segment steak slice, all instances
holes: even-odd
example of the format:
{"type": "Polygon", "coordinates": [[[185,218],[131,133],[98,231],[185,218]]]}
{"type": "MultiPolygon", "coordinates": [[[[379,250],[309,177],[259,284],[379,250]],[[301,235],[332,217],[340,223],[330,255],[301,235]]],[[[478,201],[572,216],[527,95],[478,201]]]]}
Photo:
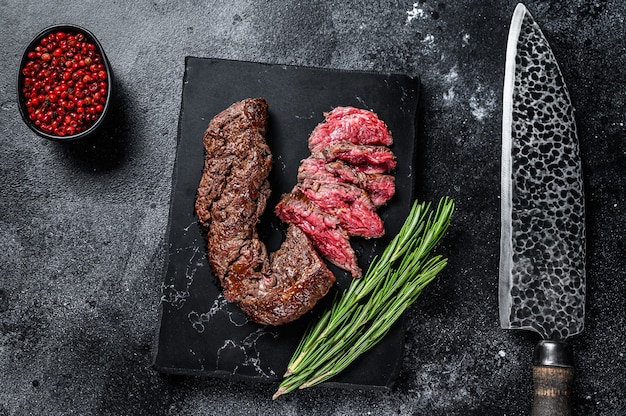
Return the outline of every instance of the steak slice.
{"type": "Polygon", "coordinates": [[[395,180],[394,176],[381,174],[367,174],[367,179],[360,184],[368,193],[374,205],[377,207],[384,205],[395,195],[395,180]]]}
{"type": "Polygon", "coordinates": [[[195,210],[200,224],[208,228],[207,235],[208,259],[214,274],[220,280],[226,301],[237,303],[255,322],[268,325],[277,325],[297,319],[326,294],[335,281],[335,277],[328,269],[304,234],[290,229],[283,244],[275,256],[270,257],[264,244],[259,238],[256,227],[260,216],[264,212],[270,192],[268,177],[272,164],[272,155],[264,137],[267,123],[267,104],[263,98],[253,98],[235,103],[212,119],[204,135],[205,161],[195,203],[195,210]]]}
{"type": "Polygon", "coordinates": [[[387,174],[396,168],[396,159],[388,147],[394,141],[385,123],[372,112],[352,107],[337,107],[325,115],[325,121],[317,125],[309,137],[308,143],[311,155],[300,162],[297,183],[289,194],[284,195],[275,209],[276,214],[285,222],[297,225],[306,233],[315,247],[327,260],[357,277],[362,276],[355,254],[350,244],[349,236],[372,238],[384,236],[384,224],[375,209],[385,203],[395,194],[395,182],[393,176],[387,174]]]}
{"type": "Polygon", "coordinates": [[[384,205],[395,193],[395,180],[394,176],[380,173],[369,173],[358,170],[342,161],[338,161],[326,162],[326,160],[319,158],[310,157],[303,160],[302,161],[298,171],[298,182],[301,183],[306,180],[311,180],[326,184],[333,183],[347,183],[355,185],[366,191],[373,204],[377,207],[384,205]]]}
{"type": "Polygon", "coordinates": [[[286,223],[296,225],[307,235],[314,245],[328,261],[343,269],[348,271],[356,278],[360,277],[362,272],[358,265],[356,255],[350,243],[348,234],[340,225],[338,219],[323,212],[316,206],[296,187],[289,193],[284,195],[276,206],[274,211],[280,219],[286,223]]]}
{"type": "Polygon", "coordinates": [[[376,212],[376,208],[369,198],[365,191],[355,185],[347,183],[322,183],[311,180],[305,180],[299,186],[300,190],[305,194],[308,199],[324,213],[333,216],[338,219],[340,226],[351,236],[359,236],[367,238],[376,238],[384,235],[384,227],[383,222],[376,212]]]}
{"type": "Polygon", "coordinates": [[[369,173],[358,170],[342,161],[335,161],[326,163],[326,170],[331,172],[335,175],[341,177],[346,182],[355,184],[367,192],[373,204],[377,207],[384,205],[388,200],[392,198],[395,193],[395,178],[391,175],[379,173],[369,173]]]}
{"type": "Polygon", "coordinates": [[[379,119],[377,115],[372,112],[354,107],[347,106],[345,107],[336,107],[330,112],[325,114],[325,122],[318,125],[309,137],[309,148],[312,153],[316,153],[333,143],[345,141],[355,144],[372,145],[383,145],[390,146],[393,142],[392,137],[385,123],[379,119]]]}
{"type": "Polygon", "coordinates": [[[289,225],[285,239],[279,250],[271,254],[271,270],[269,276],[259,281],[258,292],[261,296],[244,297],[238,305],[256,322],[277,325],[290,322],[300,317],[313,308],[318,300],[324,297],[332,287],[335,281],[323,260],[318,255],[307,236],[296,225],[289,225]],[[282,279],[275,279],[278,275],[282,279]]]}
{"type": "Polygon", "coordinates": [[[326,147],[321,150],[320,154],[314,154],[314,156],[323,158],[327,161],[331,161],[340,160],[354,166],[357,170],[369,173],[384,173],[392,171],[396,166],[396,159],[394,154],[385,146],[363,145],[357,145],[345,142],[337,142],[326,147]]]}

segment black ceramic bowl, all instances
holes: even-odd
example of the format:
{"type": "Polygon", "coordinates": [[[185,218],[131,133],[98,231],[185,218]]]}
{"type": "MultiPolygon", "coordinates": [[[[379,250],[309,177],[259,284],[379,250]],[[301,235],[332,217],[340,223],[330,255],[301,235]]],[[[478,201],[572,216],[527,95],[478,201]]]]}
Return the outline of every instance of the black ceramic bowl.
{"type": "MultiPolygon", "coordinates": [[[[20,63],[17,86],[18,106],[23,120],[36,134],[47,139],[57,141],[73,141],[93,136],[102,130],[107,115],[112,104],[113,86],[113,76],[110,64],[100,43],[90,31],[76,25],[64,24],[49,27],[41,32],[30,42],[23,55],[20,63]],[[96,120],[85,121],[84,130],[72,132],[72,129],[68,129],[61,135],[57,133],[42,130],[33,119],[27,105],[28,99],[24,90],[26,77],[24,69],[29,61],[33,60],[32,53],[29,59],[29,52],[34,52],[36,47],[41,44],[42,39],[59,32],[76,35],[82,34],[90,49],[95,47],[94,51],[99,55],[106,74],[106,79],[98,78],[95,82],[99,84],[97,97],[106,97],[104,103],[99,103],[102,107],[101,111],[97,111],[95,105],[89,109],[84,102],[84,97],[88,95],[91,103],[94,91],[86,95],[78,94],[79,98],[83,98],[82,105],[76,104],[76,93],[79,89],[74,83],[85,80],[83,73],[70,74],[70,80],[74,81],[70,87],[72,94],[70,100],[74,100],[75,104],[69,105],[65,99],[65,106],[62,110],[53,112],[53,117],[58,119],[59,111],[63,115],[62,119],[69,115],[71,119],[79,119],[89,110],[98,115],[96,120]],[[85,106],[81,113],[76,113],[78,107],[85,106]],[[106,87],[102,84],[106,81],[106,87]],[[73,109],[67,109],[70,105],[73,109]],[[79,114],[73,118],[73,114],[79,114]]],[[[50,59],[55,56],[55,70],[60,72],[65,67],[72,66],[66,62],[71,61],[75,55],[68,51],[68,56],[51,50],[45,50],[50,56],[45,58],[50,59]]],[[[41,111],[52,108],[49,96],[43,94],[38,97],[45,97],[46,105],[31,106],[33,112],[36,106],[41,111]]],[[[91,76],[88,81],[80,85],[87,92],[94,81],[91,76]]],[[[40,67],[47,65],[54,61],[39,61],[40,67]]],[[[85,65],[89,76],[89,65],[95,63],[88,60],[85,65]]],[[[61,94],[55,94],[53,100],[58,100],[61,94]]],[[[49,84],[58,85],[59,81],[50,81],[49,84]]],[[[75,71],[85,67],[75,67],[75,71]]]]}

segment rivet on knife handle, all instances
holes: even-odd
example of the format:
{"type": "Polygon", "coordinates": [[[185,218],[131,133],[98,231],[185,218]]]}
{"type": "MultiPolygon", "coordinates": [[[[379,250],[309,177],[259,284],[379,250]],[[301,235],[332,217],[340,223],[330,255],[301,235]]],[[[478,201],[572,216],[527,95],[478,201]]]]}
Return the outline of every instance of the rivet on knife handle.
{"type": "Polygon", "coordinates": [[[534,396],[532,416],[568,416],[572,414],[571,397],[571,390],[574,374],[571,346],[567,342],[557,341],[540,341],[535,350],[533,371],[534,391],[534,396]]]}

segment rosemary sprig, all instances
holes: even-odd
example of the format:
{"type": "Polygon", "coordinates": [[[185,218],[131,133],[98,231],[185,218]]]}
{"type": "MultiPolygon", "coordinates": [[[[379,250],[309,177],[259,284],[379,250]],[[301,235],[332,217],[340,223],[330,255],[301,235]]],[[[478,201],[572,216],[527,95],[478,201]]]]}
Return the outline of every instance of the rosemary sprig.
{"type": "Polygon", "coordinates": [[[447,259],[440,256],[429,257],[431,251],[448,229],[455,204],[448,196],[440,200],[436,213],[430,212],[430,203],[419,203],[415,201],[403,226],[385,249],[380,257],[375,258],[362,278],[353,280],[347,290],[336,296],[330,309],[325,312],[318,321],[307,330],[290,361],[282,382],[274,395],[274,399],[295,389],[311,387],[333,377],[350,365],[355,359],[378,343],[406,310],[418,297],[426,285],[432,281],[447,264],[447,259]]]}

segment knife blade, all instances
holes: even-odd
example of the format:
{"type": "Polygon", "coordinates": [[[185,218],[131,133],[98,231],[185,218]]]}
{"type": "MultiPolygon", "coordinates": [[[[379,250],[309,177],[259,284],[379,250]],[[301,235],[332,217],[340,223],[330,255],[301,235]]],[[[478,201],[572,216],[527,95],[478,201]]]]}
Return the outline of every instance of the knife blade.
{"type": "Polygon", "coordinates": [[[502,328],[534,331],[542,337],[536,347],[533,362],[534,393],[533,415],[566,415],[571,413],[570,391],[573,378],[573,355],[568,339],[584,330],[585,310],[585,210],[582,171],[574,112],[569,93],[556,59],[541,29],[524,5],[519,3],[512,16],[507,45],[503,99],[501,196],[501,235],[499,281],[499,313],[502,328]]]}

